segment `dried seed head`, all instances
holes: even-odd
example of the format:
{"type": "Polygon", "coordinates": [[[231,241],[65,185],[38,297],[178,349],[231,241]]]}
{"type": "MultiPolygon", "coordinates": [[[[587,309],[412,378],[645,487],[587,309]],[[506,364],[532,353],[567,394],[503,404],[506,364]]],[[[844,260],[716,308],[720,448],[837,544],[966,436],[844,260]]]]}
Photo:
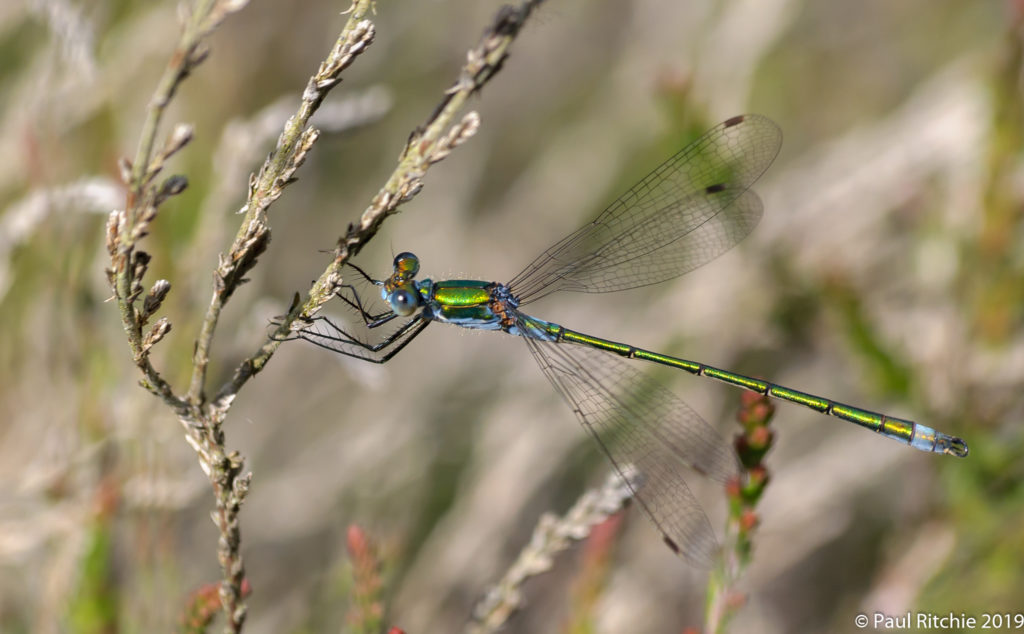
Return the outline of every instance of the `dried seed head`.
{"type": "Polygon", "coordinates": [[[444,159],[450,154],[451,150],[465,142],[477,132],[480,126],[480,117],[477,112],[471,111],[465,115],[459,123],[453,126],[449,130],[437,143],[427,159],[432,164],[444,159]]]}
{"type": "Polygon", "coordinates": [[[161,184],[154,201],[154,208],[162,203],[170,197],[180,194],[187,188],[188,184],[187,176],[179,175],[174,175],[169,177],[161,184]]]}
{"type": "Polygon", "coordinates": [[[121,216],[123,212],[115,209],[109,213],[106,229],[106,245],[109,253],[112,257],[116,254],[120,240],[120,231],[119,231],[121,216]]]}
{"type": "Polygon", "coordinates": [[[171,325],[167,317],[163,317],[156,322],[144,338],[142,345],[141,356],[147,355],[152,347],[162,339],[171,329],[171,325]]]}
{"type": "Polygon", "coordinates": [[[132,163],[127,157],[120,157],[117,162],[117,164],[121,181],[127,186],[130,186],[132,178],[132,163]]]}
{"type": "Polygon", "coordinates": [[[170,157],[180,150],[192,140],[193,136],[193,127],[185,123],[177,123],[165,143],[162,153],[165,159],[170,157]]]}
{"type": "Polygon", "coordinates": [[[372,22],[364,19],[355,26],[352,37],[353,44],[349,50],[349,54],[354,56],[360,53],[373,41],[375,34],[375,28],[372,22]]]}
{"type": "Polygon", "coordinates": [[[249,4],[249,0],[222,0],[220,6],[228,13],[239,11],[249,4]]]}
{"type": "Polygon", "coordinates": [[[134,303],[143,292],[142,280],[148,268],[150,257],[146,252],[140,251],[136,251],[131,258],[131,264],[129,293],[126,299],[128,303],[134,303]]]}
{"type": "Polygon", "coordinates": [[[303,132],[300,142],[292,161],[293,168],[297,168],[301,166],[305,159],[307,154],[319,137],[321,133],[315,128],[310,128],[303,132]]]}
{"type": "Polygon", "coordinates": [[[239,501],[239,504],[245,498],[249,491],[252,478],[252,472],[247,473],[238,477],[233,481],[232,492],[239,501]]]}
{"type": "Polygon", "coordinates": [[[475,111],[469,111],[463,118],[459,126],[459,135],[456,141],[456,145],[460,144],[475,134],[479,129],[481,122],[480,115],[475,111]]]}
{"type": "MultiPolygon", "coordinates": [[[[158,210],[151,198],[144,204],[137,209],[136,223],[131,228],[129,243],[133,244],[147,235],[149,226],[155,218],[158,210]]],[[[152,189],[147,189],[147,196],[153,196],[152,189]]]]}
{"type": "Polygon", "coordinates": [[[137,251],[133,254],[132,261],[132,274],[135,279],[140,279],[144,276],[151,258],[148,253],[141,251],[137,251]]]}
{"type": "Polygon", "coordinates": [[[171,288],[170,282],[164,279],[160,279],[153,285],[143,303],[142,316],[143,323],[158,310],[171,288]]]}

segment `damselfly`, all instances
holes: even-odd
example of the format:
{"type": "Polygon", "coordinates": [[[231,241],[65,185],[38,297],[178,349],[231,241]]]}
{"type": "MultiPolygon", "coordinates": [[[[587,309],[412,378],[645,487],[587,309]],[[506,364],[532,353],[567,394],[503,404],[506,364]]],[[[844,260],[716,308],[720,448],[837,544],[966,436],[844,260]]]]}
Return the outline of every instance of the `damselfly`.
{"type": "Polygon", "coordinates": [[[920,450],[963,457],[969,452],[964,441],[908,420],[891,417],[718,368],[589,335],[523,313],[521,307],[557,291],[612,292],[658,283],[684,274],[721,255],[747,236],[762,217],[762,202],[750,188],[773,161],[781,145],[781,132],[773,122],[756,114],[728,119],[676,154],[623,194],[593,221],[554,244],[508,283],[467,280],[418,280],[419,259],[410,252],[399,253],[389,278],[377,281],[357,267],[352,267],[378,288],[389,309],[376,314],[367,311],[354,286],[342,285],[337,296],[359,314],[370,332],[389,332],[374,343],[352,335],[351,330],[323,316],[301,324],[296,336],[345,355],[378,363],[387,362],[434,321],[475,329],[500,331],[522,337],[541,369],[620,474],[630,464],[640,470],[645,482],[633,493],[672,549],[700,565],[709,562],[716,546],[713,529],[683,479],[686,468],[723,482],[737,473],[737,460],[728,443],[694,411],[625,359],[639,359],[677,368],[818,411],[862,426],[920,450]]]}

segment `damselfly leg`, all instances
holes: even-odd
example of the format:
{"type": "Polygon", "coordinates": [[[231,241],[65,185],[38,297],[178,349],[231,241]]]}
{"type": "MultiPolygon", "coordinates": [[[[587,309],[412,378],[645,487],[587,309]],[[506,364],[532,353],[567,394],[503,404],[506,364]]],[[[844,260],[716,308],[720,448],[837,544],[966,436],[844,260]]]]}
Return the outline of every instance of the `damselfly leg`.
{"type": "MultiPolygon", "coordinates": [[[[377,313],[367,310],[367,303],[353,284],[341,284],[334,295],[361,317],[366,332],[357,334],[351,330],[359,324],[344,325],[328,316],[318,316],[307,320],[294,330],[294,338],[303,339],[323,348],[357,359],[383,364],[399,352],[430,323],[421,313],[410,317],[403,317],[390,310],[377,313]],[[386,325],[394,326],[391,330],[380,328],[386,325]]],[[[382,285],[357,267],[352,265],[366,281],[374,285],[382,285]]]]}
{"type": "Polygon", "coordinates": [[[375,328],[387,323],[398,316],[390,310],[376,314],[370,313],[364,308],[358,292],[352,284],[341,284],[338,291],[334,295],[340,299],[359,314],[367,328],[375,328]],[[341,292],[341,289],[347,290],[352,294],[353,299],[349,298],[341,292]]]}
{"type": "Polygon", "coordinates": [[[421,315],[416,315],[405,322],[397,329],[376,342],[370,342],[359,339],[341,327],[331,319],[325,316],[316,317],[310,320],[300,329],[295,331],[295,337],[309,342],[326,349],[354,358],[377,363],[384,363],[397,354],[423,330],[430,322],[421,315]]]}

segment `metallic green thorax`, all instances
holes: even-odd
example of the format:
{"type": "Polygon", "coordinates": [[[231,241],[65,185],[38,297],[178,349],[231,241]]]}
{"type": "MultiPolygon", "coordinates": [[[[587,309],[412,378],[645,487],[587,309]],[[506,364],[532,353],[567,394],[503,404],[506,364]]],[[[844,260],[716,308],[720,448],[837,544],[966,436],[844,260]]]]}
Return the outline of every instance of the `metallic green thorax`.
{"type": "Polygon", "coordinates": [[[433,300],[443,305],[457,307],[466,306],[487,305],[491,299],[489,290],[494,284],[490,282],[475,280],[447,280],[433,283],[433,300]]]}
{"type": "Polygon", "coordinates": [[[490,289],[494,283],[476,280],[446,280],[431,284],[431,299],[435,312],[442,320],[457,323],[467,323],[494,320],[495,316],[490,307],[491,301],[490,289]]]}

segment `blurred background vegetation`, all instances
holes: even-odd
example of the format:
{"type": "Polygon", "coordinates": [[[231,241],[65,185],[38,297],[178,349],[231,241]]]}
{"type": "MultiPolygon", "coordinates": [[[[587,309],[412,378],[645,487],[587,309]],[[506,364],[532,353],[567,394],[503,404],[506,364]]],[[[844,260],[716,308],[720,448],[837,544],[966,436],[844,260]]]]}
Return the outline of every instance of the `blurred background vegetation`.
{"type": "MultiPolygon", "coordinates": [[[[414,250],[428,276],[508,279],[555,239],[589,219],[622,189],[708,126],[742,111],[762,112],[779,122],[786,136],[782,154],[758,187],[767,208],[762,225],[739,248],[681,280],[613,296],[552,296],[532,312],[595,334],[703,361],[927,424],[970,442],[966,460],[924,454],[797,407],[781,405],[752,567],[740,587],[750,596],[732,629],[738,632],[853,631],[857,612],[1020,612],[1024,577],[1024,329],[1023,2],[919,0],[549,1],[517,41],[505,68],[472,104],[484,121],[479,134],[428,173],[425,191],[388,223],[357,263],[384,276],[396,251],[414,250]]],[[[37,0],[0,6],[0,595],[2,632],[143,632],[174,629],[193,591],[219,579],[209,485],[171,412],[139,386],[104,274],[103,228],[108,210],[124,204],[115,161],[134,152],[145,107],[178,34],[175,2],[37,0]]],[[[243,514],[243,546],[252,592],[247,630],[251,632],[344,632],[361,606],[345,544],[349,524],[362,526],[380,557],[384,621],[414,634],[458,631],[477,597],[508,566],[542,511],[563,509],[608,471],[522,345],[508,337],[433,327],[386,367],[359,364],[300,343],[286,345],[239,397],[225,430],[255,476],[243,514]]],[[[382,184],[408,134],[433,108],[499,4],[466,0],[378,3],[376,40],[332,94],[319,124],[327,131],[271,215],[274,241],[223,317],[214,349],[215,383],[265,337],[266,324],[323,270],[334,242],[382,184]]],[[[217,256],[234,233],[247,182],[345,20],[338,2],[254,2],[214,34],[211,58],[182,86],[167,120],[193,122],[197,138],[172,164],[191,186],[165,207],[146,243],[153,275],[175,285],[164,308],[175,328],[153,356],[167,378],[182,387],[217,256]]],[[[634,509],[589,600],[572,599],[589,567],[576,552],[526,587],[527,608],[507,631],[677,632],[700,624],[705,574],[674,558],[634,509]]],[[[730,435],[739,393],[713,382],[668,372],[658,375],[712,423],[730,435]]],[[[724,497],[718,487],[693,480],[715,526],[724,522],[724,497]]]]}

